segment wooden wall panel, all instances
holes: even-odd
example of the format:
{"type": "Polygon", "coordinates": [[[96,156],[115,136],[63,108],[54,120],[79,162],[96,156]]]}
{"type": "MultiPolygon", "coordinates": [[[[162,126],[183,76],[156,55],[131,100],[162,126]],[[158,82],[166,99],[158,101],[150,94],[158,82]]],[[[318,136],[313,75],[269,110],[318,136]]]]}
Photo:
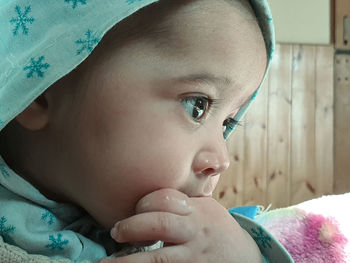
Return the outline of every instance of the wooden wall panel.
{"type": "Polygon", "coordinates": [[[245,144],[244,159],[244,193],[243,202],[248,205],[256,203],[256,200],[260,200],[264,204],[266,201],[266,177],[267,167],[266,169],[267,161],[267,122],[268,90],[268,77],[260,89],[259,93],[248,112],[246,113],[244,127],[244,140],[245,144]]]}
{"type": "Polygon", "coordinates": [[[337,54],[335,60],[336,75],[335,78],[335,176],[334,180],[336,193],[342,193],[350,190],[350,140],[349,138],[350,132],[350,54],[337,54]]]}
{"type": "MultiPolygon", "coordinates": [[[[333,123],[333,46],[281,45],[277,45],[276,50],[270,72],[259,95],[249,110],[243,121],[245,127],[239,127],[227,142],[231,157],[231,167],[223,174],[220,182],[214,194],[215,198],[227,208],[240,205],[260,204],[266,206],[270,204],[274,208],[287,206],[325,194],[333,193],[333,181],[343,182],[346,175],[337,178],[344,178],[338,181],[334,178],[333,137],[334,132],[333,123]]],[[[338,137],[338,142],[345,140],[350,132],[350,125],[346,126],[338,137]]],[[[338,166],[346,166],[350,170],[349,161],[344,159],[338,166]]],[[[350,75],[346,81],[345,85],[350,86],[350,75]]],[[[350,114],[350,102],[346,107],[350,114]]],[[[345,100],[350,101],[350,92],[345,100]]],[[[350,70],[350,56],[347,61],[350,70]]]]}
{"type": "Polygon", "coordinates": [[[315,46],[305,46],[295,45],[293,48],[292,87],[292,99],[291,146],[291,203],[298,203],[308,199],[314,198],[316,193],[315,184],[315,96],[315,46]]]}
{"type": "Polygon", "coordinates": [[[268,183],[267,188],[267,204],[271,204],[275,207],[280,207],[290,203],[290,134],[291,112],[291,87],[292,79],[291,75],[292,45],[278,45],[274,56],[269,75],[268,122],[268,152],[267,179],[268,183]]]}
{"type": "Polygon", "coordinates": [[[329,194],[333,193],[334,158],[334,154],[328,154],[334,152],[334,88],[333,90],[334,82],[334,62],[333,58],[334,50],[332,47],[324,48],[326,47],[316,47],[316,74],[315,78],[316,82],[316,98],[315,121],[315,173],[317,178],[316,185],[317,196],[324,194],[329,194]]]}

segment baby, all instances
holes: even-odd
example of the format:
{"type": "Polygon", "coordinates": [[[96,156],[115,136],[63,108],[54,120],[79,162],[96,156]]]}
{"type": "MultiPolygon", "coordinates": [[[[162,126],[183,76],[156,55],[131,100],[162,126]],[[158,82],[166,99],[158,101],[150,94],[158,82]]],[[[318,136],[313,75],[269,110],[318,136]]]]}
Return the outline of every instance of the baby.
{"type": "Polygon", "coordinates": [[[65,259],[75,261],[129,263],[188,262],[263,262],[264,255],[244,224],[237,221],[218,203],[211,196],[220,176],[229,166],[229,158],[225,142],[258,89],[267,70],[273,43],[268,26],[270,22],[266,1],[224,0],[124,0],[102,1],[82,0],[63,0],[50,3],[0,0],[0,6],[1,28],[0,51],[0,155],[0,234],[6,243],[1,253],[11,250],[14,262],[16,253],[30,262],[51,262],[65,259]],[[146,248],[159,240],[165,243],[158,249],[146,248]],[[35,253],[43,256],[33,260],[35,253]],[[14,246],[25,251],[14,250],[14,246]]]}

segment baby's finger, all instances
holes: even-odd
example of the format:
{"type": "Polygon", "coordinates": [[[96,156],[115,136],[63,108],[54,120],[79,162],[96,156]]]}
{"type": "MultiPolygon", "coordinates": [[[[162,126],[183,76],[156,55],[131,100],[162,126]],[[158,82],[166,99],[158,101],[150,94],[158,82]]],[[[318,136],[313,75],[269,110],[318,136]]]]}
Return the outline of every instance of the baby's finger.
{"type": "Polygon", "coordinates": [[[173,189],[162,189],[151,193],[143,197],[137,204],[135,209],[137,213],[154,212],[158,211],[159,212],[167,212],[176,214],[181,215],[187,215],[191,213],[193,208],[189,204],[189,197],[183,193],[177,190],[173,189]]]}
{"type": "Polygon", "coordinates": [[[183,246],[172,246],[158,249],[152,251],[133,254],[128,256],[112,259],[105,259],[99,262],[102,263],[160,263],[158,262],[167,263],[177,263],[194,262],[190,260],[190,253],[189,249],[183,246]]]}
{"type": "Polygon", "coordinates": [[[151,212],[149,213],[144,213],[133,216],[117,223],[111,231],[112,238],[121,243],[129,242],[130,243],[141,242],[153,240],[160,240],[169,243],[182,244],[192,239],[196,232],[196,225],[191,221],[187,217],[165,212],[151,212]]]}

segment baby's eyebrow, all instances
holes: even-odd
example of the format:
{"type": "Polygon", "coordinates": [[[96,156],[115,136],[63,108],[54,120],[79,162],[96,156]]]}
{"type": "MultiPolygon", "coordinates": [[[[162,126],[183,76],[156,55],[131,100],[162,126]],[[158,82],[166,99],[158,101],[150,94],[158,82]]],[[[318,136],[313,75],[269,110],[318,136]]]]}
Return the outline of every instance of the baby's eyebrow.
{"type": "MultiPolygon", "coordinates": [[[[215,89],[216,95],[221,98],[225,98],[225,95],[233,91],[229,89],[233,87],[239,89],[243,88],[237,83],[229,77],[225,76],[217,76],[210,73],[201,73],[197,74],[191,74],[184,76],[173,78],[172,81],[186,83],[191,83],[202,84],[204,83],[215,89]]],[[[249,101],[249,98],[245,99],[249,101]]],[[[244,101],[243,104],[245,103],[244,101]]]]}
{"type": "Polygon", "coordinates": [[[191,74],[184,76],[179,77],[172,79],[173,81],[177,82],[192,83],[190,82],[199,83],[204,83],[208,84],[216,89],[216,92],[220,94],[222,98],[224,94],[228,94],[225,92],[227,92],[229,87],[235,84],[229,77],[223,76],[216,76],[210,73],[201,73],[197,74],[191,74]]]}
{"type": "MultiPolygon", "coordinates": [[[[237,83],[230,78],[225,76],[217,76],[210,73],[201,73],[197,74],[191,74],[179,77],[173,78],[172,81],[186,83],[195,83],[199,84],[204,83],[209,84],[210,87],[214,88],[217,94],[220,98],[224,98],[226,93],[230,92],[229,87],[235,87],[239,89],[242,87],[237,84],[237,83]]],[[[249,101],[250,101],[251,97],[252,96],[249,96],[242,99],[237,102],[238,105],[234,106],[234,109],[239,109],[249,101]]]]}

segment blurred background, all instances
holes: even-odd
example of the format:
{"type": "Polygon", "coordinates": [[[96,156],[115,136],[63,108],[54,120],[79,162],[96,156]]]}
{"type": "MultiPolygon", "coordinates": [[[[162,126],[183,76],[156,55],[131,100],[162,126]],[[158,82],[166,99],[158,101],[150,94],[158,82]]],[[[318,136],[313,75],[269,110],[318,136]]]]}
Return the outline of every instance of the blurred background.
{"type": "Polygon", "coordinates": [[[228,141],[231,163],[230,167],[222,176],[214,196],[221,204],[228,208],[235,206],[259,204],[266,207],[271,204],[273,208],[284,207],[327,194],[336,194],[350,192],[350,120],[350,0],[268,0],[272,11],[276,29],[277,44],[271,68],[258,97],[251,106],[242,122],[243,126],[237,128],[228,141]]]}

